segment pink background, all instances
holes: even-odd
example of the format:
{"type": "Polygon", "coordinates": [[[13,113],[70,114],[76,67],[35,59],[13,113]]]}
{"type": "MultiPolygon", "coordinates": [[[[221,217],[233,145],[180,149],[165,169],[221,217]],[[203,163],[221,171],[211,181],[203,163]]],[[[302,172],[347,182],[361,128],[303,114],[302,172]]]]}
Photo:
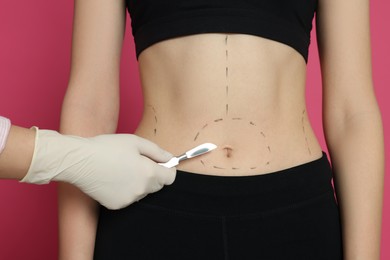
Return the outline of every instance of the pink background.
{"type": "MultiPolygon", "coordinates": [[[[67,85],[69,73],[73,8],[73,1],[23,0],[16,1],[0,0],[0,115],[11,118],[13,123],[27,127],[36,125],[41,128],[58,129],[61,104],[67,85]]],[[[0,181],[0,259],[57,259],[57,237],[56,184],[41,186],[20,184],[15,181],[0,181]]],[[[389,54],[390,34],[388,27],[390,6],[389,1],[371,0],[371,8],[374,81],[379,104],[382,110],[386,139],[390,138],[388,130],[390,122],[389,111],[390,106],[388,88],[390,84],[390,58],[389,54]]],[[[142,105],[136,58],[128,19],[127,28],[123,51],[121,74],[122,98],[119,132],[133,132],[140,118],[142,105]]],[[[321,87],[315,38],[313,33],[308,66],[308,87],[307,94],[310,118],[324,150],[326,150],[321,126],[321,87]]],[[[385,183],[385,197],[382,239],[382,260],[390,259],[390,248],[383,245],[390,245],[390,179],[387,166],[385,183]]],[[[386,152],[390,155],[390,144],[386,141],[386,152]]],[[[387,165],[390,161],[387,156],[387,165]]]]}

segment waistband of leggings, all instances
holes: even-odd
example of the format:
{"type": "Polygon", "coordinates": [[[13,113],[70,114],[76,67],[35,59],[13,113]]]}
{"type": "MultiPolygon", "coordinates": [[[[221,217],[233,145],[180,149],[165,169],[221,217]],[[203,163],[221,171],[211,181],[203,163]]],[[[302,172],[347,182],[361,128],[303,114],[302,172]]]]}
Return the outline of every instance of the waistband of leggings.
{"type": "Polygon", "coordinates": [[[278,207],[286,206],[321,195],[327,192],[334,191],[331,185],[332,171],[326,153],[322,152],[323,153],[321,158],[289,168],[269,173],[250,176],[218,176],[201,174],[178,170],[174,183],[164,187],[159,191],[148,195],[138,202],[141,204],[158,206],[174,210],[180,210],[209,213],[224,213],[249,212],[268,209],[278,207]]]}

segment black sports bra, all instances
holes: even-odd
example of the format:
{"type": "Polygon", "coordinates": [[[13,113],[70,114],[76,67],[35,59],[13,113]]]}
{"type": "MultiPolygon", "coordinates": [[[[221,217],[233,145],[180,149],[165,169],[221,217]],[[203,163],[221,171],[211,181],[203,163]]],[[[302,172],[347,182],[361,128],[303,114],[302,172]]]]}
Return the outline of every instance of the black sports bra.
{"type": "Polygon", "coordinates": [[[308,55],[308,49],[310,42],[310,34],[312,27],[312,23],[318,0],[126,0],[127,7],[131,18],[131,23],[136,49],[137,60],[142,51],[153,44],[173,37],[204,33],[237,33],[255,35],[280,42],[292,47],[302,55],[307,63],[308,55]]]}

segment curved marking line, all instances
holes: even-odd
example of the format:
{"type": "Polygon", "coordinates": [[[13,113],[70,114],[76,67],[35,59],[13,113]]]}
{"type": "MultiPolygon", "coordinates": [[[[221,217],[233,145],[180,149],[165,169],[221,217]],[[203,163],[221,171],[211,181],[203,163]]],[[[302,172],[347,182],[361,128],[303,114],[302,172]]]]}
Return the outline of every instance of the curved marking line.
{"type": "Polygon", "coordinates": [[[196,141],[200,133],[198,132],[195,137],[194,140],[195,141],[196,141]]]}

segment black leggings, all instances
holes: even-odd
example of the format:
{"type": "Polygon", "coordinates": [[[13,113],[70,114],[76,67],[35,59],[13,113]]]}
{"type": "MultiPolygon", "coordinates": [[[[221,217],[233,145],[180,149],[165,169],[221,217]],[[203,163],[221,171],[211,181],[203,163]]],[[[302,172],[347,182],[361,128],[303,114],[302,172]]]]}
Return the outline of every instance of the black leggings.
{"type": "Polygon", "coordinates": [[[322,158],[284,170],[262,175],[234,177],[226,177],[197,174],[178,170],[175,182],[156,193],[152,194],[122,210],[114,211],[101,207],[95,246],[94,259],[121,260],[121,259],[148,260],[164,259],[231,260],[259,259],[268,260],[342,260],[342,246],[339,210],[331,183],[332,171],[324,152],[322,158]]]}

